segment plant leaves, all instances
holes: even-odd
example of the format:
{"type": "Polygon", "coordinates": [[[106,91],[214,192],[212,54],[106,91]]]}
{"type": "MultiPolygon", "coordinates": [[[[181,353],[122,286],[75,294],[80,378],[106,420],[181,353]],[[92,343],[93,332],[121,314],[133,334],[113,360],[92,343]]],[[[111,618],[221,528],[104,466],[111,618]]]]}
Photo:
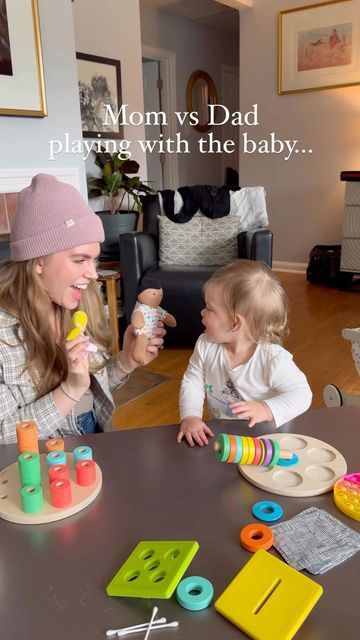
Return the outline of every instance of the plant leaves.
{"type": "Polygon", "coordinates": [[[139,196],[145,194],[154,194],[155,192],[152,188],[141,182],[140,175],[134,175],[139,171],[140,165],[134,160],[121,158],[118,153],[109,154],[102,146],[100,152],[94,152],[95,158],[95,164],[100,168],[102,173],[101,177],[88,177],[87,180],[89,198],[96,197],[102,195],[109,198],[110,211],[114,214],[118,212],[124,200],[125,194],[128,194],[127,198],[128,202],[128,210],[131,209],[129,196],[132,196],[134,202],[132,208],[136,207],[140,214],[142,210],[142,205],[139,196]],[[120,203],[118,197],[120,193],[120,203]]]}

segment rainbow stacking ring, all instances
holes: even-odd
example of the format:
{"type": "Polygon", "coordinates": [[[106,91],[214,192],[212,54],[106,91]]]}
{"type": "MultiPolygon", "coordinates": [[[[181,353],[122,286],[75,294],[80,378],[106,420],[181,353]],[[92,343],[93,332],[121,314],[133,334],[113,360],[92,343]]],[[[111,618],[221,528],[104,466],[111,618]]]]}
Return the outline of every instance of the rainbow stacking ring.
{"type": "Polygon", "coordinates": [[[267,439],[263,439],[262,442],[264,443],[265,447],[265,457],[263,463],[264,466],[268,466],[270,463],[272,459],[273,455],[273,450],[272,446],[271,441],[267,439]]]}
{"type": "Polygon", "coordinates": [[[295,465],[299,462],[299,458],[294,452],[291,459],[282,459],[280,458],[277,463],[278,466],[286,467],[290,467],[295,465]]]}
{"type": "Polygon", "coordinates": [[[278,441],[272,439],[271,441],[273,449],[273,454],[272,459],[269,464],[270,467],[274,467],[277,463],[280,457],[280,446],[278,441]]]}
{"type": "Polygon", "coordinates": [[[283,515],[283,510],[281,506],[277,503],[272,501],[261,501],[254,504],[252,508],[252,512],[253,516],[260,520],[264,522],[274,522],[280,519],[283,515]]]}
{"type": "Polygon", "coordinates": [[[236,443],[236,455],[234,461],[236,463],[240,463],[240,462],[242,455],[242,441],[241,436],[236,435],[234,436],[236,443]]]}
{"type": "Polygon", "coordinates": [[[231,463],[235,462],[235,460],[237,452],[237,445],[236,438],[234,435],[228,434],[229,444],[229,456],[226,461],[227,463],[231,463]]]}
{"type": "Polygon", "coordinates": [[[229,456],[230,452],[230,444],[229,439],[227,434],[222,433],[217,436],[216,440],[220,445],[220,449],[216,452],[216,456],[220,462],[226,462],[229,456]]]}
{"type": "Polygon", "coordinates": [[[261,459],[262,453],[261,441],[257,438],[254,438],[255,450],[254,462],[252,463],[255,465],[259,465],[261,459]]]}
{"type": "Polygon", "coordinates": [[[204,609],[209,606],[213,599],[214,589],[210,581],[200,576],[194,576],[183,579],[179,584],[176,590],[176,598],[178,603],[184,608],[191,611],[198,611],[204,609]]]}
{"type": "Polygon", "coordinates": [[[248,437],[244,436],[241,436],[242,440],[242,456],[240,464],[247,464],[248,462],[249,454],[249,450],[248,437]]]}
{"type": "Polygon", "coordinates": [[[256,451],[255,447],[254,438],[249,437],[248,440],[249,448],[249,452],[247,464],[254,464],[255,453],[256,451]]]}
{"type": "Polygon", "coordinates": [[[266,449],[263,440],[260,439],[261,451],[261,457],[259,461],[259,465],[262,466],[263,466],[266,453],[266,449]]]}
{"type": "Polygon", "coordinates": [[[274,535],[271,529],[267,525],[252,523],[243,527],[240,533],[240,544],[247,550],[254,553],[259,549],[267,550],[273,545],[274,535]]]}

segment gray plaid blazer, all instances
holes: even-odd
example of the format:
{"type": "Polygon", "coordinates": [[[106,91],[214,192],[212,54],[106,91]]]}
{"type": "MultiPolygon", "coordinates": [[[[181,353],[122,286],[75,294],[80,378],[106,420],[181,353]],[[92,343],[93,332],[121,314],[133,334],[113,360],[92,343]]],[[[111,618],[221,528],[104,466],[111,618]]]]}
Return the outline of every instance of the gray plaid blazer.
{"type": "MultiPolygon", "coordinates": [[[[22,344],[23,334],[22,329],[17,319],[0,309],[0,444],[16,442],[16,423],[25,420],[35,420],[38,426],[39,439],[46,439],[51,437],[79,434],[73,410],[66,417],[62,416],[56,406],[51,392],[39,398],[33,383],[28,373],[24,368],[26,360],[26,347],[22,344]]],[[[111,423],[111,418],[114,408],[114,404],[111,391],[125,383],[129,377],[119,379],[116,374],[115,359],[106,360],[99,350],[93,357],[96,363],[106,363],[104,367],[100,372],[91,374],[91,388],[94,398],[94,409],[99,427],[104,431],[112,430],[111,423]]]]}

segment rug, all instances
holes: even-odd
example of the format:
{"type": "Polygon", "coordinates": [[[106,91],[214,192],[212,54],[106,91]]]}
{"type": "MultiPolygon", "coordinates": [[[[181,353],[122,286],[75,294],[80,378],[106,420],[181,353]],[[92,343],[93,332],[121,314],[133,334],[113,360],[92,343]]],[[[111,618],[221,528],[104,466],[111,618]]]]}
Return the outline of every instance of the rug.
{"type": "Polygon", "coordinates": [[[146,369],[138,368],[131,374],[127,383],[113,392],[113,396],[116,408],[117,407],[123,406],[136,399],[142,396],[159,385],[171,379],[166,376],[147,371],[146,369]]]}

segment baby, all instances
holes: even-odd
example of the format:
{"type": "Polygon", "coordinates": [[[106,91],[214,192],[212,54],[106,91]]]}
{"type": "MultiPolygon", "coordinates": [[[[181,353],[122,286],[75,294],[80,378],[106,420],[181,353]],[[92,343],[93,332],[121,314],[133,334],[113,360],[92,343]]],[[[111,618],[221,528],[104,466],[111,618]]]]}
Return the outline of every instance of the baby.
{"type": "Polygon", "coordinates": [[[249,419],[249,428],[262,421],[271,421],[276,428],[310,408],[312,394],[305,376],[293,362],[292,355],[280,345],[287,332],[287,298],[278,280],[264,263],[247,260],[237,260],[217,270],[204,286],[206,306],[201,313],[205,331],[199,338],[182,381],[180,393],[180,429],[177,439],[178,444],[185,437],[191,446],[208,444],[208,436],[213,436],[212,430],[202,421],[204,399],[206,394],[209,410],[215,419],[249,419]]]}

